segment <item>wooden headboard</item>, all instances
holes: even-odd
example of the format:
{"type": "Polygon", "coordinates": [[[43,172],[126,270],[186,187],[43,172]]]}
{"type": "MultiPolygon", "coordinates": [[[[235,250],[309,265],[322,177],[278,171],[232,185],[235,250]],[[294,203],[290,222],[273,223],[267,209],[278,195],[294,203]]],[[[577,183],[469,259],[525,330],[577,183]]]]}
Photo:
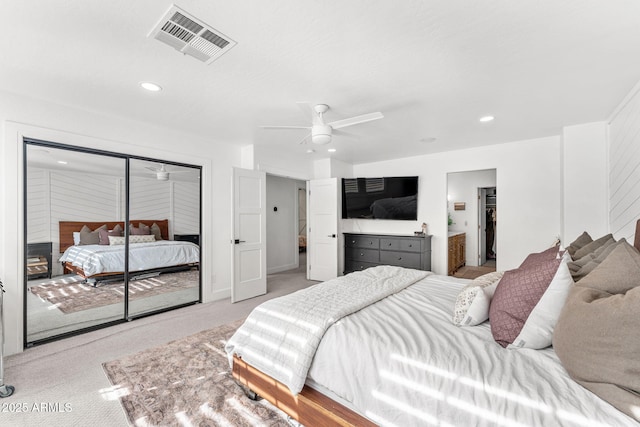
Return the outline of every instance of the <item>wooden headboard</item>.
{"type": "Polygon", "coordinates": [[[639,219],[636,224],[635,236],[634,241],[634,245],[640,252],[640,219],[639,219]]]}
{"type": "MultiPolygon", "coordinates": [[[[124,221],[90,222],[68,221],[59,221],[59,231],[60,253],[62,253],[69,247],[74,245],[73,238],[73,232],[79,232],[85,224],[90,230],[94,230],[105,224],[106,224],[109,230],[119,224],[124,229],[124,221]]],[[[161,235],[164,240],[169,240],[168,220],[131,220],[130,223],[136,226],[140,223],[150,226],[154,223],[158,225],[161,231],[161,235]]]]}

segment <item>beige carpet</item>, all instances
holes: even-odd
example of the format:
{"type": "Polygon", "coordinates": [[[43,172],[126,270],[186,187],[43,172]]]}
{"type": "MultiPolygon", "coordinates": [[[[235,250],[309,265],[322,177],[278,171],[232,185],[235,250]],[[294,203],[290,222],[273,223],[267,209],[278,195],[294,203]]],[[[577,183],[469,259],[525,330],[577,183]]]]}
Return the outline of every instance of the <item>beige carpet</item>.
{"type": "Polygon", "coordinates": [[[174,341],[162,346],[145,350],[136,354],[103,364],[104,369],[121,401],[130,423],[137,426],[252,426],[256,425],[273,426],[289,426],[281,412],[277,412],[267,406],[264,401],[254,402],[246,397],[243,390],[233,379],[224,349],[226,341],[243,321],[238,321],[174,341]]]}
{"type": "MultiPolygon", "coordinates": [[[[76,278],[58,279],[36,285],[30,285],[29,290],[40,298],[54,305],[65,314],[123,302],[124,282],[116,282],[101,284],[95,287],[90,284],[84,284],[77,275],[76,278]]],[[[165,293],[173,292],[190,288],[198,288],[199,271],[195,270],[173,273],[169,273],[145,279],[134,280],[129,283],[129,299],[134,300],[165,293]]]]}

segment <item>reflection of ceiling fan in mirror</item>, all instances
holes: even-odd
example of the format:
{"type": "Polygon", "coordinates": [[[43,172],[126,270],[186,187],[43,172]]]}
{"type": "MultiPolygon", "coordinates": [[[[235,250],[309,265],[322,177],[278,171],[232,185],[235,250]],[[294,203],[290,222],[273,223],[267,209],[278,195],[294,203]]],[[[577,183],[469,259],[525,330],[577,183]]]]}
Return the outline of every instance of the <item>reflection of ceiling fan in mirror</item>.
{"type": "Polygon", "coordinates": [[[157,180],[164,181],[168,181],[169,179],[170,173],[185,173],[192,172],[189,170],[168,170],[164,164],[162,164],[160,168],[156,167],[148,167],[150,166],[144,167],[149,170],[150,170],[155,173],[156,177],[157,180]]]}
{"type": "Polygon", "coordinates": [[[346,127],[384,118],[381,112],[370,113],[349,118],[326,123],[323,116],[329,109],[329,106],[325,104],[318,104],[313,107],[308,102],[298,102],[297,104],[303,111],[306,115],[310,116],[312,122],[311,126],[261,126],[261,128],[268,129],[307,129],[311,132],[304,137],[300,143],[305,143],[310,138],[313,143],[318,144],[326,144],[332,141],[332,135],[340,135],[341,132],[336,130],[346,127]]]}

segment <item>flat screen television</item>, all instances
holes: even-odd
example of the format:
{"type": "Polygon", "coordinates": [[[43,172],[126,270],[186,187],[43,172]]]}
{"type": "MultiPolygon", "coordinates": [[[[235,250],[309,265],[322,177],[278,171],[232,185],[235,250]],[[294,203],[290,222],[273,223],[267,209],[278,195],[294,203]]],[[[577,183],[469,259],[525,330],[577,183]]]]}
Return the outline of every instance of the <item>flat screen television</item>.
{"type": "Polygon", "coordinates": [[[413,176],[403,177],[361,178],[342,178],[342,219],[379,219],[402,220],[417,220],[418,176],[413,176]]]}

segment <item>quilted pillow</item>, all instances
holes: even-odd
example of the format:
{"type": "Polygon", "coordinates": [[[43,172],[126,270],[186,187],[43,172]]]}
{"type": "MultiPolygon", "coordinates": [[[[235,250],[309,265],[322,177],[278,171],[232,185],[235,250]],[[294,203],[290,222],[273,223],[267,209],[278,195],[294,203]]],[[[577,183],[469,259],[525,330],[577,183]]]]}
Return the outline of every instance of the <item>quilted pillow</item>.
{"type": "Polygon", "coordinates": [[[556,326],[553,339],[554,349],[564,367],[574,380],[634,419],[640,421],[640,377],[640,357],[640,339],[637,332],[640,328],[640,317],[637,312],[640,305],[640,253],[632,246],[625,242],[617,245],[608,257],[571,290],[556,326]]]}
{"type": "MultiPolygon", "coordinates": [[[[563,287],[567,288],[573,283],[566,264],[566,258],[562,257],[558,259],[545,259],[514,270],[507,271],[498,284],[490,305],[489,315],[493,337],[502,346],[520,347],[537,348],[544,343],[544,339],[531,338],[528,327],[524,336],[520,336],[530,316],[548,289],[559,270],[560,264],[564,265],[558,281],[558,285],[554,286],[552,296],[546,298],[542,306],[542,314],[554,309],[546,307],[548,300],[562,297],[562,292],[555,289],[563,287]]],[[[549,318],[553,325],[545,325],[545,330],[552,329],[555,323],[552,315],[544,314],[543,318],[549,318]]],[[[566,288],[557,313],[558,316],[568,289],[566,288]]],[[[551,334],[548,332],[548,343],[545,347],[551,343],[551,334]]],[[[533,326],[539,321],[537,316],[533,326]]],[[[543,335],[547,335],[546,331],[543,335]]]]}
{"type": "Polygon", "coordinates": [[[88,226],[84,225],[80,231],[80,240],[79,245],[97,245],[100,243],[99,234],[99,230],[107,230],[107,225],[105,224],[92,231],[88,226]]]}
{"type": "Polygon", "coordinates": [[[527,256],[520,266],[520,268],[526,267],[526,266],[549,260],[557,259],[560,253],[560,249],[559,245],[551,247],[544,251],[539,253],[533,253],[527,256]]]}
{"type": "Polygon", "coordinates": [[[460,326],[474,326],[486,321],[489,317],[489,311],[490,301],[495,291],[496,287],[505,272],[492,272],[479,277],[475,279],[461,290],[456,299],[453,317],[453,324],[460,326]]]}
{"type": "Polygon", "coordinates": [[[561,261],[555,274],[549,285],[527,318],[519,334],[507,348],[522,348],[541,349],[552,345],[553,333],[562,309],[574,282],[567,265],[567,256],[561,260],[561,261]]]}
{"type": "Polygon", "coordinates": [[[118,223],[112,230],[102,229],[99,230],[99,244],[102,245],[108,245],[110,244],[108,236],[122,236],[123,234],[123,230],[122,228],[118,223]]]}

